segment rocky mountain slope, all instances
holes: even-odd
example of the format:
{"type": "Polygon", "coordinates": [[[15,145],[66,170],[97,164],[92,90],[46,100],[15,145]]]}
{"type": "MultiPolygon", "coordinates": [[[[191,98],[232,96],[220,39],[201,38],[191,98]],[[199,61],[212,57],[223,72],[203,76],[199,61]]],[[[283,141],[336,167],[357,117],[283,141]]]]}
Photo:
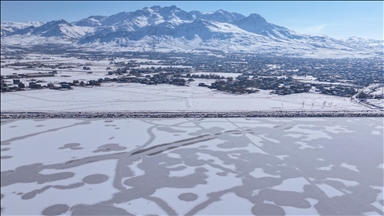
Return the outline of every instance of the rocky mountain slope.
{"type": "Polygon", "coordinates": [[[383,55],[383,41],[353,37],[343,40],[339,40],[326,36],[314,36],[301,34],[269,22],[259,14],[243,15],[220,10],[214,12],[184,11],[175,6],[167,7],[152,6],[131,12],[123,12],[109,16],[93,16],[71,23],[64,20],[57,20],[45,23],[35,22],[23,23],[1,22],[1,35],[2,51],[8,47],[46,45],[63,45],[73,48],[78,48],[86,50],[113,51],[147,51],[168,52],[172,51],[181,52],[208,52],[217,51],[222,52],[251,53],[311,57],[367,57],[383,55]]]}

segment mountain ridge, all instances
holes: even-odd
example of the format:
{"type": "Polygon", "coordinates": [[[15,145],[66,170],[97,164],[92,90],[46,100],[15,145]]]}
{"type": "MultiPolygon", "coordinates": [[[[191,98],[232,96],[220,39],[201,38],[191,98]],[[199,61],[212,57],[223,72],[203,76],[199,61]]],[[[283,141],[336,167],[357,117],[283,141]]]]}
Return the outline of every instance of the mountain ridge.
{"type": "Polygon", "coordinates": [[[263,53],[281,55],[308,56],[318,56],[323,55],[336,56],[340,53],[347,57],[359,56],[366,57],[383,55],[383,41],[379,40],[352,37],[340,40],[325,36],[317,36],[301,34],[287,28],[269,22],[259,14],[253,13],[247,16],[238,13],[221,10],[210,12],[191,11],[187,12],[175,6],[165,7],[153,6],[130,12],[122,12],[108,16],[95,15],[73,22],[68,22],[62,19],[45,22],[31,22],[27,23],[1,22],[1,34],[2,46],[32,46],[46,44],[50,44],[54,41],[59,44],[66,44],[71,47],[86,49],[109,50],[149,50],[163,52],[177,51],[188,52],[199,50],[215,50],[223,52],[263,53]]]}

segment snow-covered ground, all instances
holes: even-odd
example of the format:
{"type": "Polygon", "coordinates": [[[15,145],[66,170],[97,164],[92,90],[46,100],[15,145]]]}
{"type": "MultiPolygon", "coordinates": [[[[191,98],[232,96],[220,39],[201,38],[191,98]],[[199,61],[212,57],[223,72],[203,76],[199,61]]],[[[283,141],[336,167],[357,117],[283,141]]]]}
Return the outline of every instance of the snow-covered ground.
{"type": "Polygon", "coordinates": [[[384,84],[372,84],[368,86],[363,89],[363,92],[367,94],[376,95],[382,95],[384,91],[384,84]]]}
{"type": "Polygon", "coordinates": [[[8,92],[1,95],[1,110],[4,111],[141,111],[233,111],[256,110],[357,110],[367,110],[368,108],[360,104],[352,102],[349,98],[308,93],[279,96],[263,90],[256,94],[237,95],[197,86],[200,81],[208,84],[214,80],[197,79],[188,86],[181,87],[164,84],[160,85],[146,85],[134,83],[103,83],[101,87],[74,87],[74,90],[62,91],[46,89],[40,90],[33,90],[13,92],[8,92]]]}
{"type": "Polygon", "coordinates": [[[383,118],[270,118],[266,119],[250,118],[223,119],[113,119],[93,120],[87,119],[1,120],[1,215],[94,215],[98,214],[109,215],[127,214],[142,215],[250,215],[270,214],[277,215],[383,215],[383,168],[383,118]]]}
{"type": "MultiPolygon", "coordinates": [[[[348,98],[311,93],[295,94],[283,96],[276,95],[264,90],[254,94],[240,95],[227,93],[198,86],[199,82],[209,85],[216,80],[212,79],[197,79],[183,87],[168,85],[146,85],[131,83],[102,83],[101,87],[86,88],[82,87],[76,87],[70,91],[62,91],[46,89],[42,90],[30,90],[4,93],[1,97],[1,111],[8,111],[244,111],[263,110],[267,111],[280,110],[364,110],[371,109],[348,98]]],[[[4,59],[2,66],[17,62],[41,62],[45,64],[53,64],[62,63],[66,65],[71,65],[75,68],[65,69],[54,69],[59,73],[52,77],[40,77],[34,79],[42,81],[42,86],[49,83],[70,82],[74,80],[84,81],[119,77],[115,75],[107,75],[109,66],[113,71],[119,68],[106,59],[95,61],[55,55],[50,56],[46,55],[29,54],[22,60],[10,59],[4,59]],[[91,68],[92,73],[88,75],[89,70],[83,70],[84,65],[91,68]]],[[[46,73],[53,70],[48,68],[29,68],[13,66],[1,67],[1,75],[9,75],[15,73],[22,74],[41,72],[46,73]]],[[[116,58],[114,62],[127,62],[133,60],[140,62],[159,62],[155,60],[132,58],[116,58]]],[[[213,73],[220,76],[229,77],[238,77],[241,73],[213,73]]],[[[316,82],[313,77],[295,77],[303,81],[316,82]]],[[[32,79],[22,77],[21,82],[28,84],[32,79]]],[[[192,74],[210,74],[210,72],[196,72],[192,74]]],[[[13,79],[6,79],[6,84],[11,84],[13,79]]],[[[384,100],[373,101],[377,104],[382,104],[384,100]]],[[[140,65],[146,67],[155,65],[140,65]]],[[[377,88],[377,92],[382,90],[377,88]]],[[[163,67],[165,65],[157,65],[163,67]]],[[[183,66],[178,65],[172,67],[183,66]]]]}

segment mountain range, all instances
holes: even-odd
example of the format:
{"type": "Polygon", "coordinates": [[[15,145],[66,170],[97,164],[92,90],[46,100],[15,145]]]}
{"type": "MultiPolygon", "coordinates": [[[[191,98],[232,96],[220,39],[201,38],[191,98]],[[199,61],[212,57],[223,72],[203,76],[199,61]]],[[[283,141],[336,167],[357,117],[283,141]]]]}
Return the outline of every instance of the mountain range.
{"type": "Polygon", "coordinates": [[[254,53],[261,54],[327,58],[340,57],[369,57],[383,55],[383,40],[365,39],[356,37],[352,37],[342,40],[335,39],[327,36],[316,36],[301,34],[281,26],[269,22],[260,15],[255,13],[245,16],[241,14],[219,10],[213,12],[185,11],[175,6],[166,7],[154,6],[131,12],[123,12],[108,16],[93,16],[73,22],[68,22],[62,19],[48,22],[29,22],[25,23],[7,22],[1,22],[1,37],[2,51],[10,47],[29,47],[45,45],[76,48],[89,51],[139,51],[172,52],[213,52],[236,53],[254,53]]]}

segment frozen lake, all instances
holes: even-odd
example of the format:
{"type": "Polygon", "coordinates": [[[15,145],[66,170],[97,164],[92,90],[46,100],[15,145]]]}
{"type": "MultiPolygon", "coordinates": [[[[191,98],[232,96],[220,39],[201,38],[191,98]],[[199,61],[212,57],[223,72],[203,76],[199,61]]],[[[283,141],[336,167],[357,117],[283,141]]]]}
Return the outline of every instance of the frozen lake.
{"type": "Polygon", "coordinates": [[[98,214],[109,215],[133,214],[138,215],[244,215],[383,215],[383,168],[383,118],[271,118],[181,119],[91,119],[1,120],[1,215],[94,215],[98,214]]]}

